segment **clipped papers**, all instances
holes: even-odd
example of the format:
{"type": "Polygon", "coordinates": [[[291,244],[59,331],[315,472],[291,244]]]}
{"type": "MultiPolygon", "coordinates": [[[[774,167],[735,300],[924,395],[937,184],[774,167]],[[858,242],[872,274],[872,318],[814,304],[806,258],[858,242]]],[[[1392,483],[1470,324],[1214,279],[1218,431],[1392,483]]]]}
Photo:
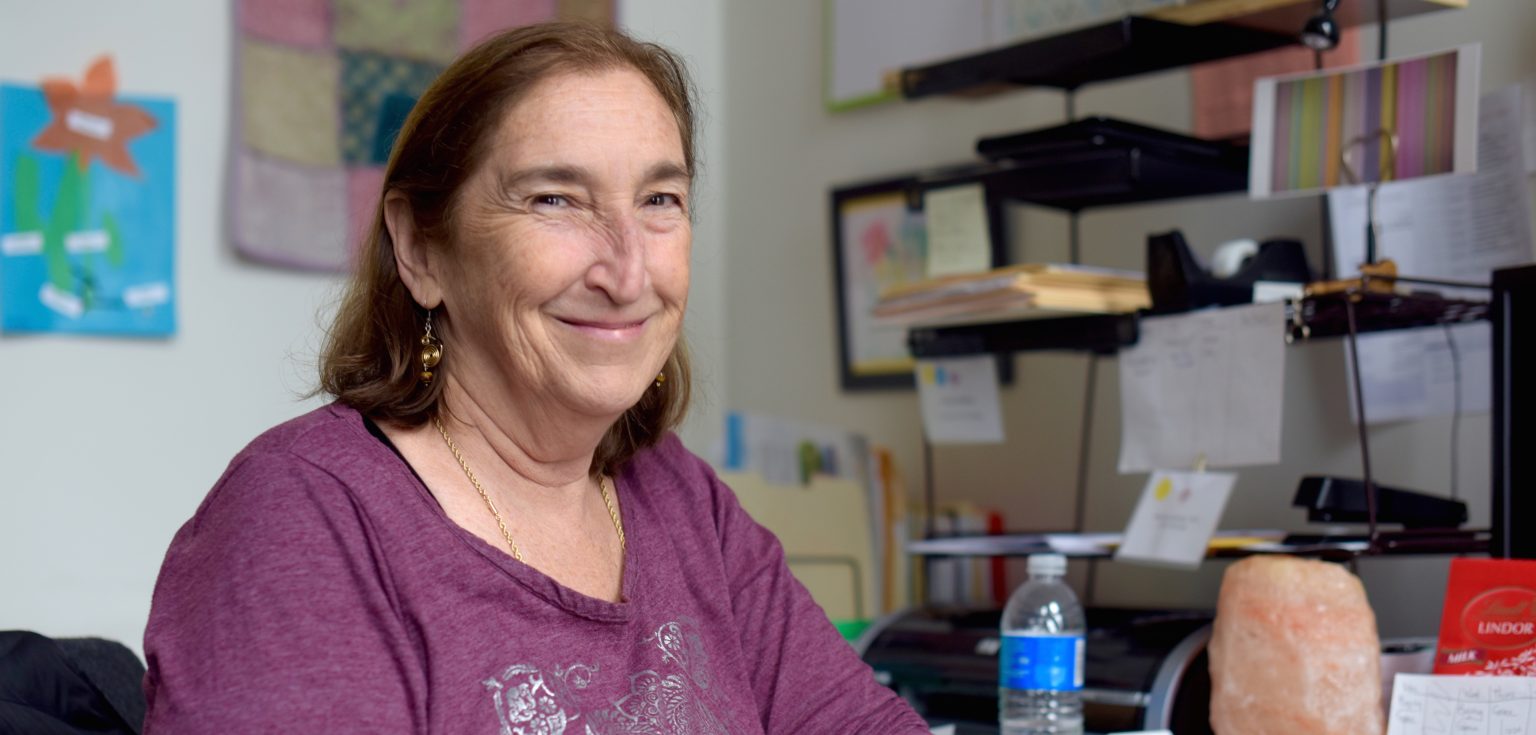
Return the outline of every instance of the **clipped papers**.
{"type": "Polygon", "coordinates": [[[1120,353],[1122,437],[1119,465],[1120,473],[1149,472],[1159,468],[1195,466],[1202,457],[1210,466],[1229,467],[1278,463],[1280,452],[1284,367],[1283,304],[1261,304],[1142,319],[1139,344],[1120,353]]]}

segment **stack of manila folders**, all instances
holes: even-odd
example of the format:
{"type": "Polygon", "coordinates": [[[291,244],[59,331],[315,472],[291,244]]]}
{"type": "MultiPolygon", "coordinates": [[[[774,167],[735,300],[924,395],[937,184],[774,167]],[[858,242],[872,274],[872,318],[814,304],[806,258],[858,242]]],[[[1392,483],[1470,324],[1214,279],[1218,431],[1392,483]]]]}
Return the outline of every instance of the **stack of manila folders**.
{"type": "Polygon", "coordinates": [[[871,312],[882,323],[897,325],[916,325],[1007,320],[1077,313],[1127,313],[1151,307],[1145,276],[1138,272],[1074,265],[1046,264],[1017,264],[979,273],[942,276],[887,289],[871,312]]]}

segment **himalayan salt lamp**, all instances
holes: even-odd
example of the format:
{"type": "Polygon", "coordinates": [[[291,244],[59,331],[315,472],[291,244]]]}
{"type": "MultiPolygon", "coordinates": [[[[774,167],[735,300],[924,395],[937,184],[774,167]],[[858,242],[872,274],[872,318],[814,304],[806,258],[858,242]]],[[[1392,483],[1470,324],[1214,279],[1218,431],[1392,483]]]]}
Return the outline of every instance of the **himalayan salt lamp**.
{"type": "Polygon", "coordinates": [[[1254,556],[1230,565],[1223,578],[1209,651],[1212,684],[1211,725],[1217,735],[1378,735],[1385,731],[1380,675],[1380,646],[1374,614],[1359,580],[1338,564],[1282,556],[1254,556]]]}

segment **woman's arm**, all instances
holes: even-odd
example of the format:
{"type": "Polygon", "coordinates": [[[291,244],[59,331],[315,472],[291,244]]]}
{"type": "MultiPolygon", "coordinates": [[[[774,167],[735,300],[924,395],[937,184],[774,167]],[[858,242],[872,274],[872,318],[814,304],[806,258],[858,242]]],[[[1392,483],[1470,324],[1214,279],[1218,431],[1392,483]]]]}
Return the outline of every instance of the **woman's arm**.
{"type": "Polygon", "coordinates": [[[366,531],[366,522],[341,484],[327,473],[292,455],[273,453],[239,458],[173,541],[156,586],[145,642],[148,663],[146,732],[420,732],[425,708],[419,671],[366,531]]]}
{"type": "Polygon", "coordinates": [[[749,657],[749,674],[766,734],[891,735],[929,735],[928,726],[894,692],[876,682],[871,671],[840,636],[823,611],[788,569],[779,540],[749,517],[732,492],[711,472],[709,480],[715,484],[716,516],[727,572],[732,582],[733,610],[743,649],[749,657]]]}

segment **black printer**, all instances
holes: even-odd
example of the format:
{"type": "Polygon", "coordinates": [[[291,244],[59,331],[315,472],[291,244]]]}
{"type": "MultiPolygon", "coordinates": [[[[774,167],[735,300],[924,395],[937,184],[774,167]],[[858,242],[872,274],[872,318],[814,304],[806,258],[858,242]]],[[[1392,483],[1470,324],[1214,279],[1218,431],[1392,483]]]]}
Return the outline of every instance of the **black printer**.
{"type": "MultiPolygon", "coordinates": [[[[1181,735],[1210,735],[1209,714],[1210,682],[1205,650],[1210,636],[1211,611],[1088,608],[1083,700],[1086,731],[1091,733],[1167,729],[1181,735]]],[[[931,722],[955,722],[958,735],[996,735],[1000,610],[912,608],[878,620],[855,644],[861,656],[873,669],[879,681],[895,690],[931,722]]]]}

